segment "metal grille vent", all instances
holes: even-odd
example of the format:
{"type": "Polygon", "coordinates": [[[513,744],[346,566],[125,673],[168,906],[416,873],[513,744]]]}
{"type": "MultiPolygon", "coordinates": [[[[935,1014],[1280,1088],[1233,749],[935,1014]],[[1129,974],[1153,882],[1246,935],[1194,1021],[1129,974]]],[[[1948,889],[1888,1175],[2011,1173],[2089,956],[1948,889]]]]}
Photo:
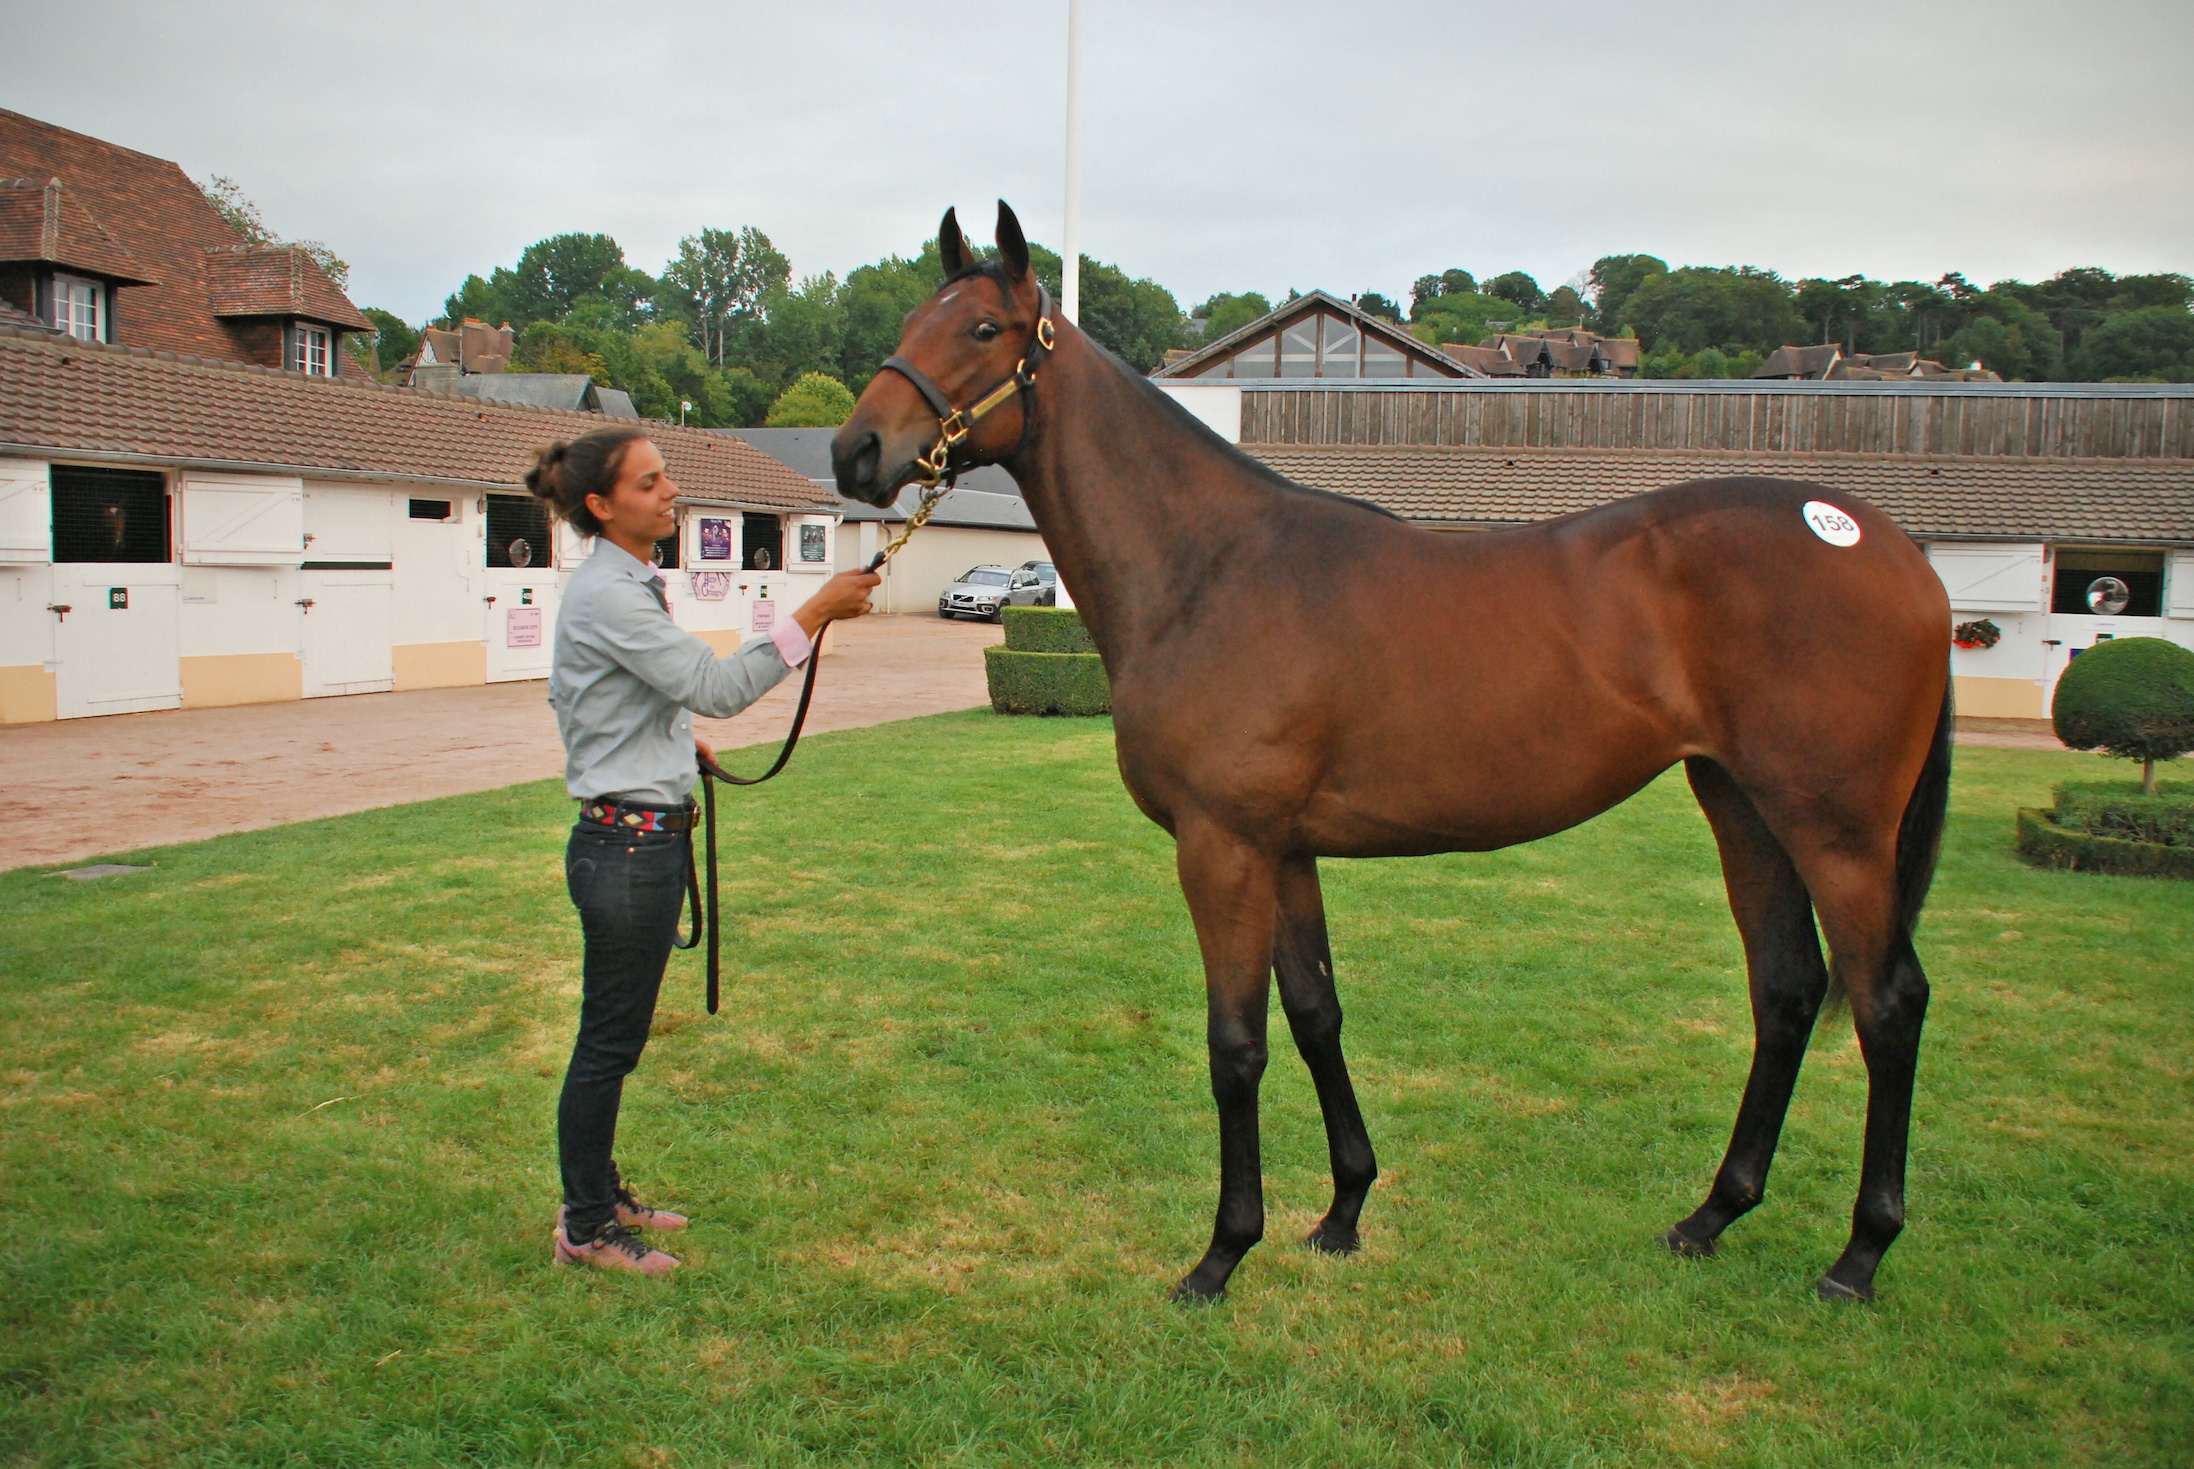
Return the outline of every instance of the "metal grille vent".
{"type": "Polygon", "coordinates": [[[486,566],[507,568],[546,567],[550,564],[552,543],[546,505],[531,496],[490,494],[488,498],[486,566]]]}
{"type": "Polygon", "coordinates": [[[51,468],[52,538],[54,561],[64,563],[163,563],[171,561],[169,511],[164,476],[157,472],[56,465],[51,468]]]}

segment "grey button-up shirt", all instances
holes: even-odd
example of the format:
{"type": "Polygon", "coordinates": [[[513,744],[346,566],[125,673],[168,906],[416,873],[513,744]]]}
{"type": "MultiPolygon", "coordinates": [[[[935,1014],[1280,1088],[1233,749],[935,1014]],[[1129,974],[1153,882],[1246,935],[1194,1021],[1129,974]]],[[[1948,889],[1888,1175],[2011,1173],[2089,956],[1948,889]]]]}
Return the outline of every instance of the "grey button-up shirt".
{"type": "Polygon", "coordinates": [[[549,695],[567,753],[567,789],[578,799],[620,797],[642,804],[675,806],[688,799],[697,776],[691,711],[724,718],[741,711],[783,679],[790,669],[778,646],[768,637],[754,637],[725,659],[670,619],[659,572],[603,538],[564,590],[557,620],[549,695]]]}

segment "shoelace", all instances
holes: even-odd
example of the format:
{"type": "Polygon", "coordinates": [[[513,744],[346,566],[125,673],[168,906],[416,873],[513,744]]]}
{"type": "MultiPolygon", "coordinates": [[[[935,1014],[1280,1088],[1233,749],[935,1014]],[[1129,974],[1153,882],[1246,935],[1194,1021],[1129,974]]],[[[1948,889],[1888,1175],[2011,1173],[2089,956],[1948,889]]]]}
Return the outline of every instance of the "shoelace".
{"type": "Polygon", "coordinates": [[[613,1221],[603,1226],[590,1243],[622,1252],[635,1261],[643,1260],[650,1251],[648,1246],[632,1231],[621,1223],[613,1221]]]}
{"type": "Polygon", "coordinates": [[[621,1183],[614,1188],[614,1196],[618,1204],[636,1213],[649,1214],[653,1212],[642,1204],[628,1186],[621,1183]]]}

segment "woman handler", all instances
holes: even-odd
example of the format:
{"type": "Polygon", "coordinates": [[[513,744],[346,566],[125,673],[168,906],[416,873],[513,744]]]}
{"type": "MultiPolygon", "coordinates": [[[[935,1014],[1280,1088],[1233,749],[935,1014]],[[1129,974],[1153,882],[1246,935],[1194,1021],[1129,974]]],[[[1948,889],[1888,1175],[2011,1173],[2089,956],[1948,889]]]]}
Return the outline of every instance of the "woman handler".
{"type": "Polygon", "coordinates": [[[622,1086],[645,1046],[687,884],[697,753],[713,754],[694,737],[691,711],[725,718],[748,706],[805,660],[825,623],[864,614],[879,577],[863,571],[836,574],[766,638],[754,638],[726,658],[673,623],[653,556],[655,542],[673,532],[676,489],[659,451],[636,425],[599,430],[543,450],[525,483],[558,517],[596,540],[595,550],[562,592],[549,692],[567,753],[567,788],[581,803],[566,855],[567,883],[585,934],[580,1026],[557,1111],[564,1206],[554,1240],[555,1261],[656,1275],[679,1268],[674,1256],[649,1248],[635,1231],[681,1229],[684,1216],[642,1206],[621,1179],[612,1154],[622,1086]]]}

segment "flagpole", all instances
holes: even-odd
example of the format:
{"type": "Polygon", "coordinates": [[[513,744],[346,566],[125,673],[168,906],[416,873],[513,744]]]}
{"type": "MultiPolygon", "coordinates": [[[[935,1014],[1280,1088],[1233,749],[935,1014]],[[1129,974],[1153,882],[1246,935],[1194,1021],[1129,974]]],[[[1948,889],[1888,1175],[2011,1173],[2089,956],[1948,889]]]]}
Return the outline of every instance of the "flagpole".
{"type": "Polygon", "coordinates": [[[1067,0],[1068,19],[1065,160],[1065,214],[1062,256],[1062,312],[1069,321],[1078,323],[1080,259],[1081,79],[1082,0],[1067,0]]]}

